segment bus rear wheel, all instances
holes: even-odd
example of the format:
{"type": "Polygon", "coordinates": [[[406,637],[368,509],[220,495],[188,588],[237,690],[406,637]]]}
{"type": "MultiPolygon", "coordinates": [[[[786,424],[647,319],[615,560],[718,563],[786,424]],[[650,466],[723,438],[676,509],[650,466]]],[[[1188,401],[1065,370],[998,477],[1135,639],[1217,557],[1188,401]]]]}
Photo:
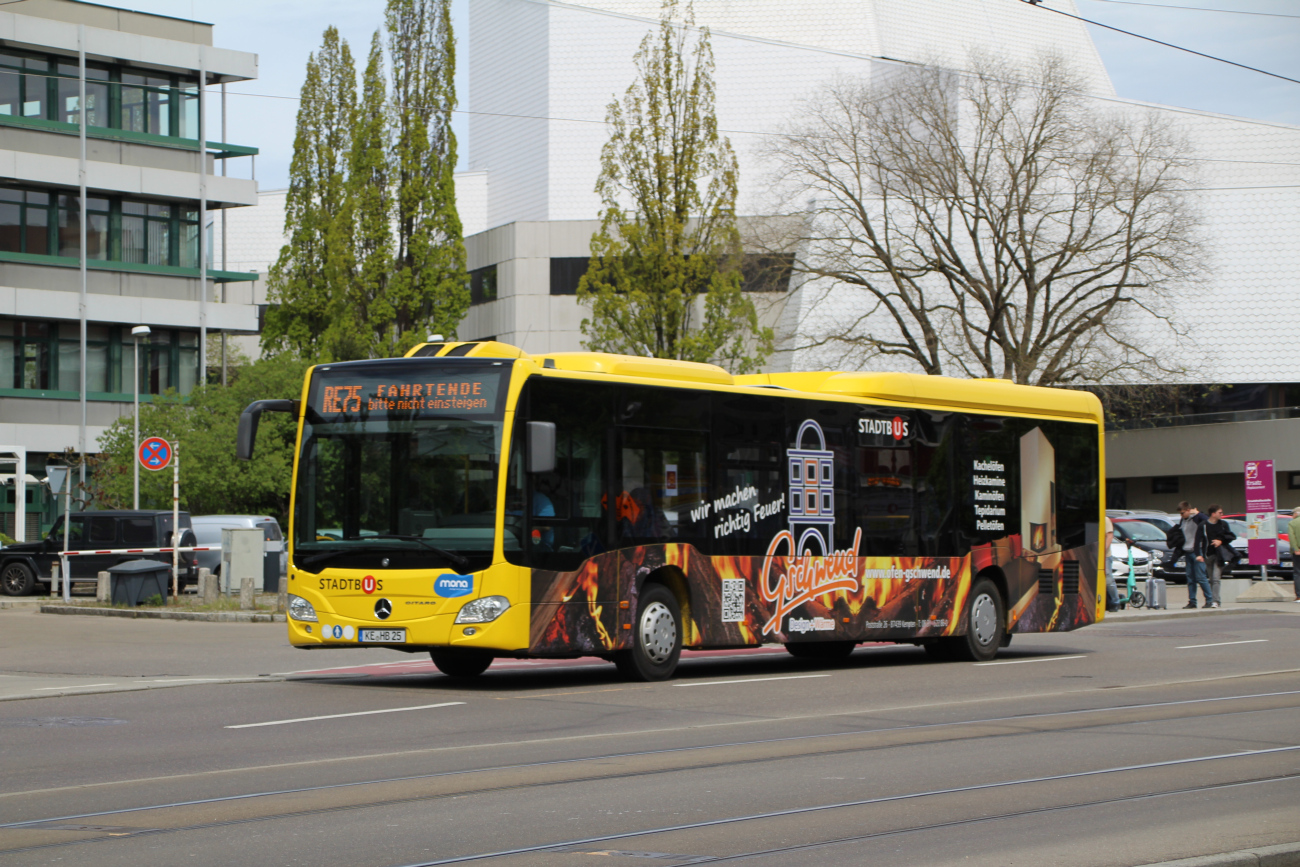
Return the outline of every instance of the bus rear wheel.
{"type": "Polygon", "coordinates": [[[965,635],[943,639],[948,645],[949,658],[966,661],[981,662],[992,660],[1002,645],[1005,637],[1005,608],[1000,592],[992,581],[986,578],[977,580],[971,589],[966,608],[966,619],[967,629],[965,635]]]}
{"type": "Polygon", "coordinates": [[[785,647],[786,651],[795,658],[830,662],[843,660],[849,657],[857,646],[857,641],[819,641],[817,642],[801,642],[787,643],[785,647]]]}
{"type": "Polygon", "coordinates": [[[662,584],[648,584],[643,587],[639,595],[637,614],[633,632],[633,648],[614,653],[613,660],[620,674],[627,679],[645,681],[657,681],[670,679],[679,661],[682,644],[682,635],[680,607],[673,593],[662,584]]]}
{"type": "Polygon", "coordinates": [[[482,674],[492,664],[493,656],[489,653],[483,651],[467,649],[448,649],[446,650],[431,650],[430,655],[435,666],[444,674],[453,678],[472,678],[482,674]]]}

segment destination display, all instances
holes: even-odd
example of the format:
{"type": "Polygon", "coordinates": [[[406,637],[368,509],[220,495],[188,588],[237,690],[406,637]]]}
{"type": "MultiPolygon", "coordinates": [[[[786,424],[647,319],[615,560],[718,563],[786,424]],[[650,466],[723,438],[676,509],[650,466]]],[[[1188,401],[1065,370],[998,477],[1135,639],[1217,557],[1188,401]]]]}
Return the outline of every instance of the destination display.
{"type": "Polygon", "coordinates": [[[412,371],[401,377],[385,373],[358,372],[352,375],[344,368],[337,371],[328,371],[314,379],[310,404],[317,414],[328,420],[382,417],[473,416],[494,414],[497,410],[502,373],[498,370],[457,373],[450,372],[412,371]]]}

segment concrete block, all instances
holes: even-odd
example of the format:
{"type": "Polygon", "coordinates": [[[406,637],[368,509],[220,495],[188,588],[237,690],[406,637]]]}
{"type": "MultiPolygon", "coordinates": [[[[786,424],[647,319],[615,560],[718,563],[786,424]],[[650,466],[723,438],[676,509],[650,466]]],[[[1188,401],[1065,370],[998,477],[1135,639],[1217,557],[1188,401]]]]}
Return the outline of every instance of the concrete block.
{"type": "Polygon", "coordinates": [[[111,577],[109,572],[105,571],[101,571],[97,573],[97,580],[96,601],[102,603],[106,603],[111,601],[111,577]]]}
{"type": "Polygon", "coordinates": [[[254,600],[255,580],[251,577],[245,576],[240,585],[240,610],[253,610],[255,606],[254,600]]]}
{"type": "Polygon", "coordinates": [[[1251,588],[1253,581],[1248,578],[1226,578],[1221,580],[1220,597],[1221,602],[1225,604],[1236,602],[1240,596],[1251,588]]]}
{"type": "Polygon", "coordinates": [[[1283,589],[1275,582],[1260,580],[1252,582],[1252,586],[1238,595],[1235,600],[1238,603],[1291,601],[1296,597],[1290,592],[1283,589]]]}
{"type": "Polygon", "coordinates": [[[204,604],[210,604],[215,603],[219,595],[219,582],[209,569],[205,567],[199,569],[198,588],[198,593],[204,604]]]}

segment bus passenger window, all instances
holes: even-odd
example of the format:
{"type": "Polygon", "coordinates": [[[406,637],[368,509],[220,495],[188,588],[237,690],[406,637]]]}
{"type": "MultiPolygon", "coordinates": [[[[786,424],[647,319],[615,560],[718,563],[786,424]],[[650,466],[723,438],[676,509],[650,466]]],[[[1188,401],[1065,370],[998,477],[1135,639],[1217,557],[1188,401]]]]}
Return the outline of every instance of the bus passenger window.
{"type": "Polygon", "coordinates": [[[620,544],[697,540],[703,537],[707,521],[708,487],[706,469],[706,437],[699,433],[636,429],[630,429],[625,432],[621,458],[621,491],[617,498],[617,523],[620,544]]]}

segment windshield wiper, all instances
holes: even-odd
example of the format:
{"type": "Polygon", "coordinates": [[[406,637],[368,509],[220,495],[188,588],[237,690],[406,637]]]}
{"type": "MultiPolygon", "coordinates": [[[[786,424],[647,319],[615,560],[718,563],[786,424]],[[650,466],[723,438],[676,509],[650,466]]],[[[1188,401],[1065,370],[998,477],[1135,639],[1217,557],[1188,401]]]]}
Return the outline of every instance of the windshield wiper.
{"type": "MultiPolygon", "coordinates": [[[[435,546],[418,536],[390,534],[376,534],[356,537],[345,537],[339,540],[349,542],[373,539],[391,539],[417,542],[462,572],[467,571],[470,564],[468,560],[462,556],[435,546]]],[[[303,559],[302,566],[309,567],[322,564],[343,554],[362,552],[391,552],[393,547],[385,545],[360,545],[335,549],[311,555],[303,559]]]]}
{"type": "Polygon", "coordinates": [[[462,572],[467,571],[470,564],[468,560],[462,556],[433,545],[421,536],[392,534],[376,534],[378,535],[365,537],[372,538],[391,539],[417,542],[437,555],[442,557],[462,572]]]}

